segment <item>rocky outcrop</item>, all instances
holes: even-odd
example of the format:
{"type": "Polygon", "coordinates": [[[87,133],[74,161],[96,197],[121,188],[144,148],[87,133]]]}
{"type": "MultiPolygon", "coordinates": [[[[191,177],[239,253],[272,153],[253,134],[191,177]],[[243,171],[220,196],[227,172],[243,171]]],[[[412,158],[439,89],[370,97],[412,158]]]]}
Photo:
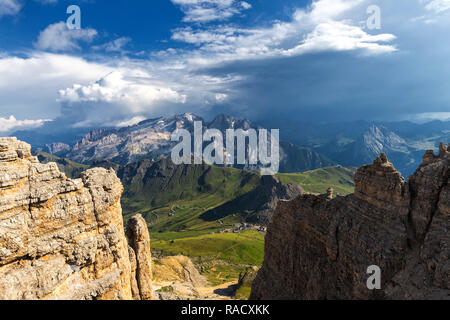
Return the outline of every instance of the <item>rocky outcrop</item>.
{"type": "MultiPolygon", "coordinates": [[[[0,138],[0,300],[43,299],[132,299],[132,272],[127,241],[124,231],[120,201],[123,188],[114,171],[97,168],[82,173],[80,179],[72,180],[59,171],[55,163],[42,164],[31,154],[29,145],[14,138],[0,138]]],[[[143,263],[138,255],[137,259],[139,266],[143,263]]]]}
{"type": "Polygon", "coordinates": [[[67,144],[59,142],[55,142],[57,143],[46,144],[44,150],[42,151],[47,152],[50,154],[56,155],[63,154],[70,151],[71,147],[67,144]]]}
{"type": "Polygon", "coordinates": [[[131,268],[135,270],[135,277],[139,294],[139,299],[144,300],[151,300],[153,296],[152,283],[152,267],[151,262],[150,239],[147,224],[143,217],[141,215],[137,215],[128,220],[127,230],[127,234],[130,244],[130,250],[134,256],[133,262],[135,261],[136,265],[131,268]]]}
{"type": "Polygon", "coordinates": [[[187,282],[191,283],[196,287],[207,287],[207,281],[205,277],[200,274],[191,260],[187,256],[177,255],[179,256],[165,257],[158,260],[159,265],[156,272],[155,276],[160,282],[163,278],[165,281],[180,282],[187,282]]]}
{"type": "Polygon", "coordinates": [[[427,152],[423,162],[407,182],[388,160],[385,154],[381,154],[373,164],[360,168],[355,175],[355,193],[346,197],[331,198],[327,195],[303,195],[292,201],[280,203],[267,232],[264,263],[253,284],[251,299],[450,299],[450,153],[447,146],[441,143],[439,155],[434,155],[432,151],[427,152]],[[370,290],[367,285],[368,267],[376,265],[381,269],[381,290],[370,290]]]}
{"type": "Polygon", "coordinates": [[[215,297],[206,296],[201,292],[209,286],[206,278],[200,274],[191,260],[185,256],[177,255],[179,256],[167,257],[156,260],[154,271],[154,278],[157,290],[156,291],[156,300],[207,300],[215,297]]]}

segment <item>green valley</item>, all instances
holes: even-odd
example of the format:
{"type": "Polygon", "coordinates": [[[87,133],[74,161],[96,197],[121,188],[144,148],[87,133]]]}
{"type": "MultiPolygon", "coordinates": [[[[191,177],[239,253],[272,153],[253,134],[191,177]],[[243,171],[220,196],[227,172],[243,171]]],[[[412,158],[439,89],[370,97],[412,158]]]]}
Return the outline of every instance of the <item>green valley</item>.
{"type": "MultiPolygon", "coordinates": [[[[141,214],[147,222],[151,236],[153,256],[158,257],[172,256],[180,254],[190,257],[200,272],[206,276],[211,285],[216,286],[238,280],[242,275],[255,272],[261,265],[264,257],[264,226],[268,221],[259,219],[256,213],[260,210],[273,211],[274,207],[266,206],[264,201],[277,201],[278,193],[295,189],[294,185],[300,185],[305,192],[324,193],[332,186],[337,194],[346,195],[353,192],[353,179],[354,169],[337,166],[324,168],[301,173],[279,174],[274,178],[262,178],[258,173],[231,168],[206,165],[174,165],[168,158],[155,161],[145,159],[125,166],[119,166],[109,162],[98,161],[91,166],[113,167],[124,186],[122,205],[125,223],[134,214],[141,214]]],[[[69,177],[74,177],[89,166],[40,152],[39,157],[46,162],[55,161],[69,177]]],[[[247,279],[238,291],[239,298],[247,298],[250,291],[251,281],[247,279]]]]}

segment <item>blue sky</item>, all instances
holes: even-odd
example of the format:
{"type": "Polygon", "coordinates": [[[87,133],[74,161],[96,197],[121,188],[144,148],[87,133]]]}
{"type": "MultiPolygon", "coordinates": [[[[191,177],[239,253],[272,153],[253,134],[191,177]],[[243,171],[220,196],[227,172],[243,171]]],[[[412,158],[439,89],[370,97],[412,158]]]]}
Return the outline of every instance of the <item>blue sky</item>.
{"type": "Polygon", "coordinates": [[[57,121],[73,127],[129,125],[145,118],[176,113],[193,112],[208,118],[220,112],[261,121],[289,121],[385,120],[450,118],[450,45],[448,34],[450,27],[450,0],[277,0],[155,0],[151,1],[61,0],[0,0],[0,133],[31,127],[38,127],[47,121],[57,121]],[[65,22],[69,16],[65,11],[70,4],[81,7],[81,30],[69,30],[65,22]],[[380,9],[380,29],[368,28],[367,19],[372,15],[366,11],[373,4],[380,9]]]}

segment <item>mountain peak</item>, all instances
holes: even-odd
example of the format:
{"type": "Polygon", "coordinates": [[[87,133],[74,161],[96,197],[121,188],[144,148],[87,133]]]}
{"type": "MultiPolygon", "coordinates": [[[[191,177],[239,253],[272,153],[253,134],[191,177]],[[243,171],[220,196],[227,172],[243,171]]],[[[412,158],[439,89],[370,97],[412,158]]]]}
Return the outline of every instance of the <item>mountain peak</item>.
{"type": "Polygon", "coordinates": [[[247,130],[253,127],[250,121],[246,119],[237,119],[231,116],[223,114],[218,114],[211,123],[209,123],[208,127],[218,129],[222,131],[226,130],[227,129],[240,129],[247,130]]]}
{"type": "Polygon", "coordinates": [[[392,131],[388,130],[386,127],[373,124],[363,135],[363,143],[365,147],[370,153],[370,157],[372,157],[383,152],[391,150],[402,150],[407,149],[407,144],[405,140],[392,131]]]}

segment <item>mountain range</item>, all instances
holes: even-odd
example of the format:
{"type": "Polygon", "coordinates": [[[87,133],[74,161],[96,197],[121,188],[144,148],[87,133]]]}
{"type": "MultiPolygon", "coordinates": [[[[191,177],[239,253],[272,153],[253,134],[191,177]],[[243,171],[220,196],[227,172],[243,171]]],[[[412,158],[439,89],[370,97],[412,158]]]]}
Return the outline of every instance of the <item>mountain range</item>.
{"type": "MultiPolygon", "coordinates": [[[[123,165],[135,162],[141,159],[157,159],[168,157],[175,143],[169,140],[171,135],[177,128],[185,129],[192,133],[194,121],[200,121],[205,129],[217,129],[224,133],[228,129],[280,129],[280,172],[285,173],[301,172],[336,165],[357,167],[369,163],[382,152],[386,153],[404,177],[408,177],[420,163],[425,150],[437,150],[440,141],[448,141],[450,137],[450,122],[436,121],[424,124],[418,124],[405,121],[401,122],[368,122],[364,121],[315,124],[304,122],[265,123],[255,124],[245,119],[237,119],[227,115],[218,115],[209,122],[198,116],[190,113],[168,117],[162,117],[146,120],[132,126],[120,128],[86,128],[84,134],[82,129],[69,129],[63,134],[58,135],[53,133],[51,124],[41,129],[13,133],[17,137],[31,142],[34,150],[44,151],[52,155],[62,156],[83,164],[91,164],[96,161],[107,160],[123,165]]],[[[258,169],[248,165],[235,167],[241,169],[258,169]]]]}
{"type": "MultiPolygon", "coordinates": [[[[208,123],[202,118],[190,113],[170,117],[162,117],[143,121],[135,125],[118,129],[101,129],[93,130],[72,146],[61,142],[48,143],[40,149],[48,153],[66,157],[80,163],[89,164],[99,159],[108,160],[123,165],[129,164],[144,159],[158,159],[170,156],[172,148],[178,143],[171,141],[171,134],[177,129],[185,129],[194,134],[194,122],[198,121],[202,123],[204,129],[218,129],[225,135],[226,129],[261,129],[247,120],[240,120],[224,115],[220,115],[208,123]]],[[[286,141],[280,141],[280,172],[300,172],[334,165],[335,163],[312,149],[298,146],[286,141]]],[[[236,165],[235,167],[241,169],[257,169],[257,167],[248,165],[236,165]]]]}
{"type": "MultiPolygon", "coordinates": [[[[435,121],[419,124],[406,121],[396,122],[385,122],[363,121],[329,123],[323,124],[303,122],[284,122],[280,132],[281,138],[316,151],[340,165],[358,167],[370,163],[382,152],[387,155],[395,166],[402,174],[406,178],[413,173],[422,160],[422,157],[426,150],[433,150],[437,153],[440,141],[448,141],[450,137],[450,121],[435,121]]],[[[274,123],[266,122],[261,125],[270,126],[276,125],[274,123]]]]}

